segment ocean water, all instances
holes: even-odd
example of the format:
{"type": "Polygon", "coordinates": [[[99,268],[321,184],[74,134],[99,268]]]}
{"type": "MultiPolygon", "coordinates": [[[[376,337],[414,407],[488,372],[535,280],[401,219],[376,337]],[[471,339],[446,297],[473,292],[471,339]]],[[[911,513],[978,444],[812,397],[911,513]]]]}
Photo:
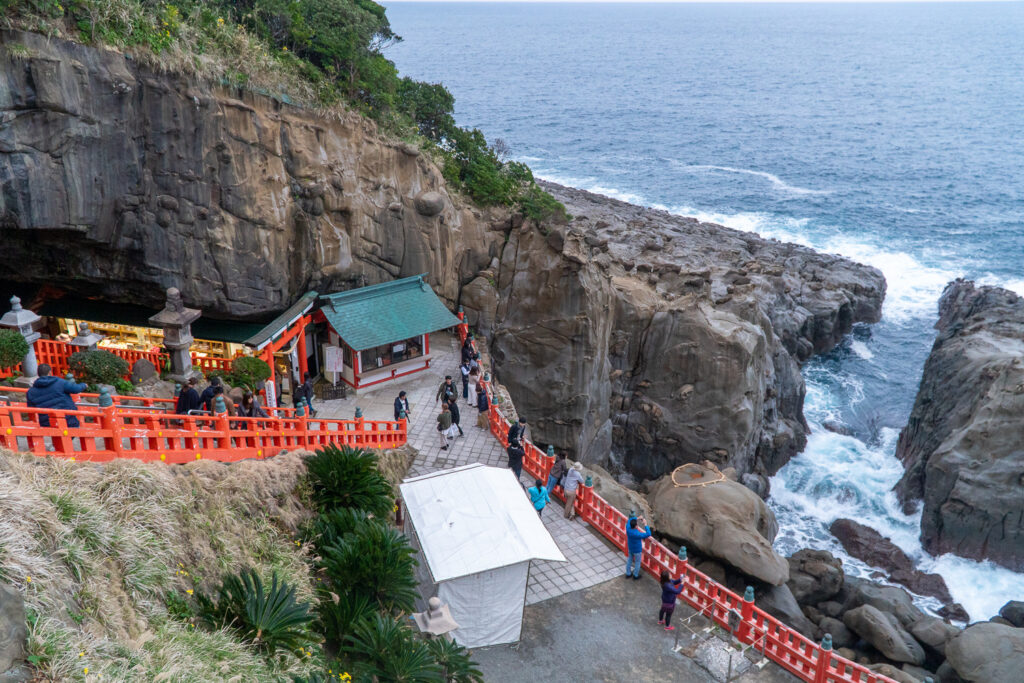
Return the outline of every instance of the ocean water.
{"type": "Polygon", "coordinates": [[[869,523],[915,557],[923,570],[939,572],[974,619],[987,619],[1008,599],[1024,599],[1024,574],[950,556],[928,557],[917,542],[918,515],[903,515],[890,491],[903,470],[893,455],[897,436],[912,407],[925,358],[933,340],[938,298],[947,282],[960,276],[1024,291],[1024,3],[859,4],[604,4],[386,3],[393,27],[405,40],[387,51],[404,75],[445,84],[457,97],[457,121],[503,141],[542,178],[843,255],[880,268],[890,287],[880,324],[858,327],[840,347],[806,365],[806,414],[813,430],[808,447],[773,478],[771,503],[783,528],[775,545],[784,554],[805,546],[826,547],[844,557],[850,571],[867,574],[871,569],[845,556],[826,528],[841,515],[869,523]],[[852,436],[837,435],[820,427],[827,418],[848,426],[852,436]]]}

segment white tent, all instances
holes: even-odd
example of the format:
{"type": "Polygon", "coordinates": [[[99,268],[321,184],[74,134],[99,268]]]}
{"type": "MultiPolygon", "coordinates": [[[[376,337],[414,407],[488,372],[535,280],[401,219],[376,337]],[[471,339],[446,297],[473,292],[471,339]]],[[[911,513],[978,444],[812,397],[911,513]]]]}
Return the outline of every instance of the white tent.
{"type": "Polygon", "coordinates": [[[538,516],[511,470],[474,464],[408,479],[399,486],[408,513],[405,531],[417,549],[419,588],[422,602],[435,595],[450,607],[452,617],[460,626],[451,634],[460,645],[470,648],[519,641],[530,562],[535,559],[562,561],[566,560],[538,516]]]}

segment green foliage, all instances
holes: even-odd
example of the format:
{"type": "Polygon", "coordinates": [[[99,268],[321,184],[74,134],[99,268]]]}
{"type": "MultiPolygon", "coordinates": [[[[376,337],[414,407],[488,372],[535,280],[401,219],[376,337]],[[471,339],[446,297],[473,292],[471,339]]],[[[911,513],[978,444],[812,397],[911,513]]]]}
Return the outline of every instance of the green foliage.
{"type": "Polygon", "coordinates": [[[75,352],[69,358],[69,366],[75,377],[81,379],[90,384],[115,384],[116,380],[129,373],[129,367],[127,361],[106,350],[99,349],[94,351],[75,352]]]}
{"type": "Polygon", "coordinates": [[[169,615],[173,618],[183,622],[190,622],[194,615],[193,609],[191,604],[184,595],[175,590],[165,592],[164,599],[169,615]]]}
{"type": "Polygon", "coordinates": [[[350,592],[335,593],[321,586],[318,596],[316,630],[332,648],[337,648],[353,631],[355,627],[371,619],[376,612],[374,603],[365,594],[350,592]]]}
{"type": "Polygon", "coordinates": [[[391,511],[393,504],[390,485],[376,467],[377,456],[370,451],[343,446],[330,445],[318,451],[307,460],[307,468],[314,498],[322,510],[345,508],[359,509],[377,517],[383,517],[391,511]]]}
{"type": "Polygon", "coordinates": [[[570,218],[563,204],[559,202],[551,195],[535,184],[528,187],[519,198],[519,206],[522,212],[526,217],[538,222],[552,221],[562,223],[567,222],[570,218]]]}
{"type": "Polygon", "coordinates": [[[24,338],[18,331],[11,329],[2,329],[0,332],[0,369],[6,369],[20,364],[29,350],[28,344],[24,338]]]}
{"type": "Polygon", "coordinates": [[[275,571],[269,590],[254,569],[246,569],[237,574],[225,574],[215,599],[196,592],[200,619],[213,628],[230,628],[236,631],[240,637],[250,642],[260,650],[273,654],[277,649],[292,650],[303,647],[312,639],[307,627],[312,620],[308,604],[296,602],[295,588],[280,580],[275,571]]]}
{"type": "Polygon", "coordinates": [[[354,529],[332,545],[321,547],[322,567],[335,590],[345,590],[366,596],[383,611],[412,611],[416,597],[415,565],[414,552],[404,535],[377,520],[369,519],[360,522],[354,529]]]}
{"type": "Polygon", "coordinates": [[[120,377],[119,377],[112,383],[118,394],[123,395],[130,395],[135,393],[135,387],[131,382],[120,377]]]}
{"type": "Polygon", "coordinates": [[[344,535],[352,532],[367,516],[366,511],[350,508],[336,508],[320,514],[310,525],[308,532],[308,539],[320,547],[332,545],[341,540],[344,535]]]}
{"type": "Polygon", "coordinates": [[[371,619],[356,626],[353,634],[341,649],[355,660],[356,671],[368,680],[388,681],[394,683],[431,683],[443,681],[442,671],[425,642],[416,638],[409,628],[394,619],[376,615],[371,619]]]}
{"type": "Polygon", "coordinates": [[[224,379],[232,386],[245,388],[253,392],[257,392],[265,380],[269,379],[271,372],[269,365],[264,361],[255,357],[242,356],[233,360],[231,371],[224,379]]]}
{"type": "Polygon", "coordinates": [[[434,638],[427,641],[428,648],[435,660],[442,669],[443,678],[447,683],[483,683],[483,675],[472,660],[467,650],[453,641],[443,638],[434,638]]]}

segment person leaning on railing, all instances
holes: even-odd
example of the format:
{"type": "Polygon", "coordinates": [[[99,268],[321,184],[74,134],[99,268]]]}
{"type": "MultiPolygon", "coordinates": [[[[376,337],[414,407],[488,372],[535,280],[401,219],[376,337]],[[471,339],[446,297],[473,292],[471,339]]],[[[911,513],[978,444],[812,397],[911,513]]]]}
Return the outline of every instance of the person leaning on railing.
{"type": "MultiPolygon", "coordinates": [[[[47,364],[40,364],[37,371],[39,376],[27,393],[26,398],[27,406],[31,408],[43,408],[75,411],[77,408],[70,395],[85,391],[87,385],[72,382],[53,376],[51,367],[47,364]]],[[[80,424],[79,420],[74,415],[67,415],[66,420],[68,428],[78,428],[80,424]]],[[[40,414],[38,418],[40,427],[50,427],[49,415],[40,414]]]]}
{"type": "Polygon", "coordinates": [[[203,404],[202,400],[196,388],[198,380],[195,376],[188,379],[187,385],[181,391],[178,398],[175,411],[177,414],[186,415],[193,410],[199,410],[203,404]]]}

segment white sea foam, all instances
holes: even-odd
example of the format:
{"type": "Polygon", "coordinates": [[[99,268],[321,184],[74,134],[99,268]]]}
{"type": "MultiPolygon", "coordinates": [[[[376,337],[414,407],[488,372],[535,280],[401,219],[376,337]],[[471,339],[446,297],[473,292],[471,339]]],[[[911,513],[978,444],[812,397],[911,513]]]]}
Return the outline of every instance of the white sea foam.
{"type": "Polygon", "coordinates": [[[776,190],[794,195],[826,195],[831,194],[832,190],[817,190],[790,185],[777,176],[768,172],[756,170],[714,165],[687,165],[673,160],[669,160],[672,165],[681,170],[691,172],[710,172],[740,174],[761,178],[768,181],[776,190]]]}
{"type": "Polygon", "coordinates": [[[850,346],[851,350],[859,357],[866,360],[872,359],[875,355],[870,350],[865,342],[858,340],[852,340],[850,346]]]}
{"type": "Polygon", "coordinates": [[[997,286],[1014,292],[1021,296],[1024,296],[1024,278],[1011,278],[1009,279],[989,273],[977,279],[978,284],[993,286],[997,286]]]}

